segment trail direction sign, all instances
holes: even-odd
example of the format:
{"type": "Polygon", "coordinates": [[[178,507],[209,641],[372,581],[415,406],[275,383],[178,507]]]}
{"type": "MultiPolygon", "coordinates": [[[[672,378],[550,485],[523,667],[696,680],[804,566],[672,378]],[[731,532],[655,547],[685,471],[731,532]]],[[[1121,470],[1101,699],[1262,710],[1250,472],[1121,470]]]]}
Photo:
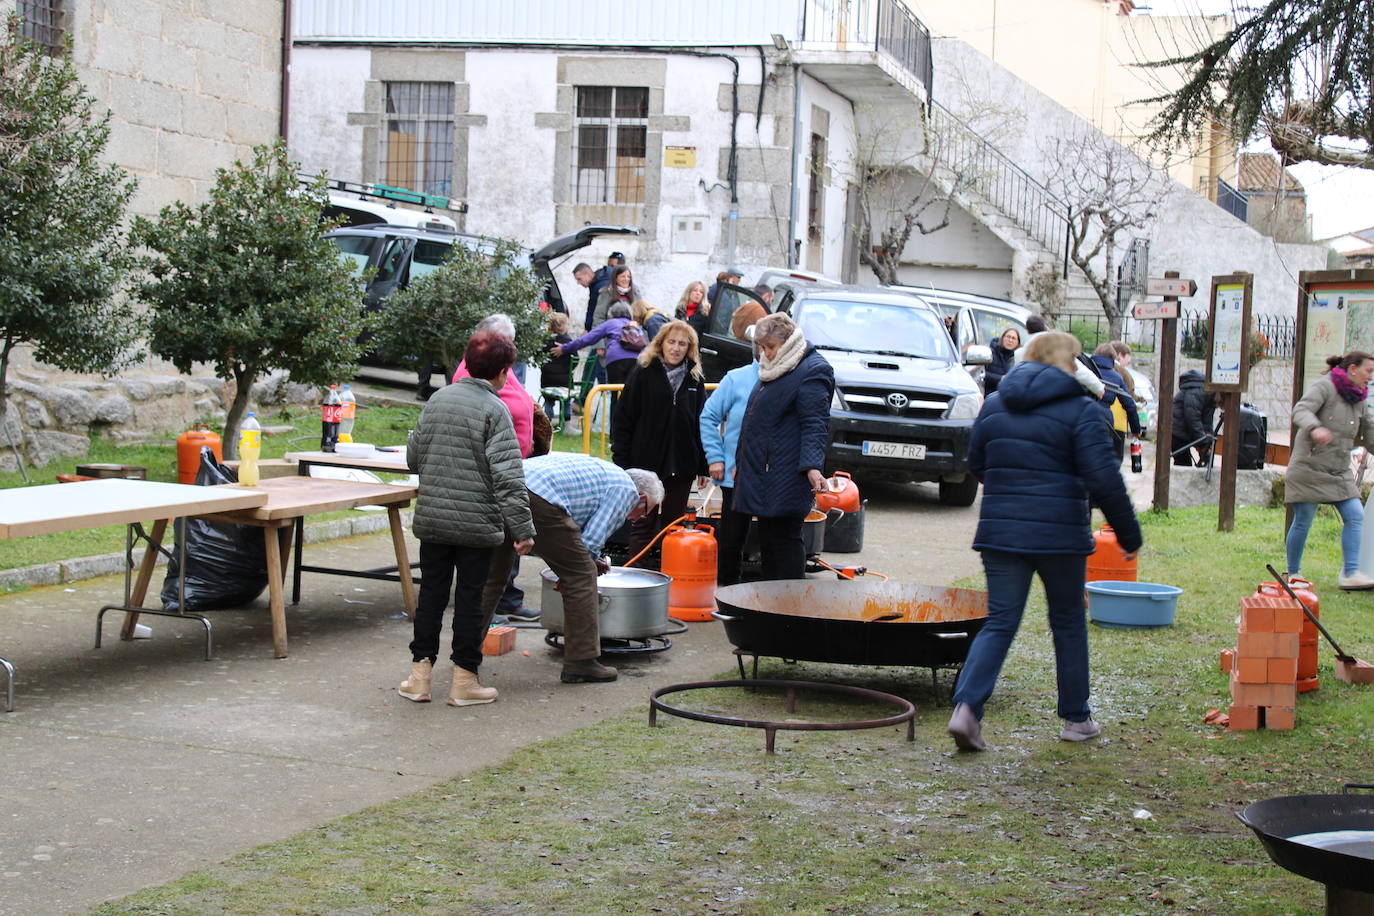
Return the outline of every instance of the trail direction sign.
{"type": "Polygon", "coordinates": [[[1176,297],[1191,297],[1196,293],[1197,285],[1195,281],[1190,279],[1166,278],[1148,278],[1146,285],[1146,294],[1153,296],[1176,297]]]}
{"type": "Polygon", "coordinates": [[[1142,301],[1134,304],[1132,316],[1138,320],[1148,320],[1174,318],[1179,317],[1179,301],[1172,298],[1164,301],[1142,301]]]}

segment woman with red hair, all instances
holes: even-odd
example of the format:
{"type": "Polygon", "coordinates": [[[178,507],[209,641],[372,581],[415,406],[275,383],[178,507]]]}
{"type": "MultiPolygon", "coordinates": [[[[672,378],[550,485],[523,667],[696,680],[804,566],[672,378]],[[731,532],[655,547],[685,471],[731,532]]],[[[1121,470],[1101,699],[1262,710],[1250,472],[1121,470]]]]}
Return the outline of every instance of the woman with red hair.
{"type": "Polygon", "coordinates": [[[496,699],[496,689],[481,686],[478,677],[484,635],[481,599],[494,548],[508,540],[521,556],[533,546],[534,529],[525,489],[521,456],[509,411],[498,396],[516,356],[513,343],[500,333],[486,331],[473,334],[463,356],[468,375],[434,393],[423,409],[408,443],[407,466],[419,475],[419,495],[414,511],[413,530],[420,543],[419,559],[422,575],[414,624],[411,675],[397,687],[400,695],[415,702],[429,702],[432,668],[437,660],[449,590],[456,576],[451,659],[455,667],[448,705],[459,706],[488,703],[496,699]]]}

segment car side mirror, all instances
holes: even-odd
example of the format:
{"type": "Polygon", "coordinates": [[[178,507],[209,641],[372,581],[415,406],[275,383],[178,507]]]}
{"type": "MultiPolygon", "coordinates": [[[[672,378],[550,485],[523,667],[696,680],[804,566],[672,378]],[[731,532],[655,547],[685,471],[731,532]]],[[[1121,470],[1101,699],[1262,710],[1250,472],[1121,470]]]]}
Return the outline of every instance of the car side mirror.
{"type": "Polygon", "coordinates": [[[986,365],[992,363],[992,352],[990,347],[983,345],[970,345],[966,349],[963,355],[963,365],[986,365]]]}

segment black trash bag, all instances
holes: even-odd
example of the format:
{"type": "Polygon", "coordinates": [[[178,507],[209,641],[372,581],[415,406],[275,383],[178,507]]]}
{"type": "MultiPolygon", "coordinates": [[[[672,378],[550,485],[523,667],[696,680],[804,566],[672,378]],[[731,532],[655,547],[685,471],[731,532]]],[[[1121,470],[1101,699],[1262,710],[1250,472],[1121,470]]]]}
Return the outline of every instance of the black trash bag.
{"type": "MultiPolygon", "coordinates": [[[[175,520],[177,543],[185,536],[187,575],[185,585],[186,610],[194,612],[239,607],[254,601],[268,585],[265,545],[261,527],[183,518],[175,520]]],[[[207,486],[238,482],[235,470],[217,462],[213,450],[202,445],[196,485],[207,486]]],[[[177,551],[173,551],[161,594],[165,611],[177,612],[180,571],[177,551]]]]}

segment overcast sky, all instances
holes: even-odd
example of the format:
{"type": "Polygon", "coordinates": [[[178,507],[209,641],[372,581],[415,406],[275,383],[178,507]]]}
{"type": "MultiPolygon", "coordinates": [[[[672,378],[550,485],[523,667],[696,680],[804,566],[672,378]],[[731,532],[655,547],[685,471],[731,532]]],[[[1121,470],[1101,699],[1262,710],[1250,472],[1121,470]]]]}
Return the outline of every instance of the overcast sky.
{"type": "MultiPolygon", "coordinates": [[[[1313,218],[1314,238],[1321,239],[1374,226],[1374,170],[1339,168],[1305,163],[1291,167],[1292,173],[1303,183],[1308,195],[1308,209],[1313,218]]],[[[1152,14],[1165,15],[1190,14],[1213,14],[1230,12],[1231,0],[1140,0],[1139,6],[1150,6],[1152,14]]],[[[1269,149],[1267,142],[1250,148],[1256,151],[1269,149]]]]}

